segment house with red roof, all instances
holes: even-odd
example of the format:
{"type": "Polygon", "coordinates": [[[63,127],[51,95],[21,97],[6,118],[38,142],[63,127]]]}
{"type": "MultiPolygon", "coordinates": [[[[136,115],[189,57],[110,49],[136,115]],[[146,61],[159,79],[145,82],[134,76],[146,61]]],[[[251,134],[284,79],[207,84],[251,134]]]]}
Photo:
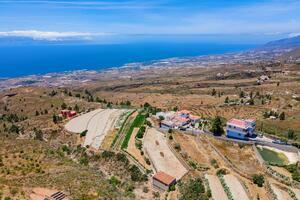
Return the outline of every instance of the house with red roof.
{"type": "Polygon", "coordinates": [[[250,138],[248,137],[253,137],[255,134],[256,123],[255,119],[248,119],[244,120],[238,119],[232,119],[228,121],[226,127],[226,136],[230,138],[240,139],[244,140],[248,140],[250,138]]]}
{"type": "Polygon", "coordinates": [[[165,117],[163,121],[161,121],[160,127],[163,128],[170,129],[183,127],[188,125],[192,123],[193,125],[201,120],[199,116],[192,115],[190,111],[186,110],[180,110],[182,111],[173,112],[169,112],[165,114],[163,114],[159,113],[159,116],[161,116],[165,117]]]}
{"type": "Polygon", "coordinates": [[[168,174],[164,172],[160,171],[158,172],[153,176],[153,180],[152,182],[154,187],[162,190],[168,190],[172,185],[176,184],[176,178],[175,178],[168,174]]]}
{"type": "Polygon", "coordinates": [[[61,110],[61,115],[65,118],[71,118],[77,115],[77,112],[75,111],[65,110],[61,110]]]}

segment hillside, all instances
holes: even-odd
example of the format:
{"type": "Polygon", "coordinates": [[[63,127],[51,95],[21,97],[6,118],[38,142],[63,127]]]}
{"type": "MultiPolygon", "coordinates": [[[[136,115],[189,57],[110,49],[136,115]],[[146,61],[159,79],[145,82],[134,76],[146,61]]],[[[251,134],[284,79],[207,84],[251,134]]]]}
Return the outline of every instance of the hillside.
{"type": "Polygon", "coordinates": [[[290,48],[299,47],[300,45],[300,36],[295,36],[297,37],[286,38],[274,41],[272,41],[264,45],[264,48],[290,48]]]}

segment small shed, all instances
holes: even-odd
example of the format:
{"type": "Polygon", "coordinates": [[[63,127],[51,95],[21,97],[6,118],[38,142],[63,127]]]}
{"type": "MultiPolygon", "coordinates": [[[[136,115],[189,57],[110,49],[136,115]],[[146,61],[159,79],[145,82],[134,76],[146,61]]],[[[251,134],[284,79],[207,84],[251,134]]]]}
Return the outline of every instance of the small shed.
{"type": "Polygon", "coordinates": [[[163,190],[168,190],[172,185],[176,184],[176,178],[172,177],[172,176],[165,173],[165,172],[160,171],[156,173],[153,177],[153,187],[163,190]]]}

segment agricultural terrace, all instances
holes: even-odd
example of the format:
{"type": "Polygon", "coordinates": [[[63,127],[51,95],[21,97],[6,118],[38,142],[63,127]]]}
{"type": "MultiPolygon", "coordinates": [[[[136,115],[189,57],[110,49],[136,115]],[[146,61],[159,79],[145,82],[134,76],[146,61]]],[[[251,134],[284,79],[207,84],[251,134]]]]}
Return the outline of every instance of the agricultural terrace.
{"type": "Polygon", "coordinates": [[[224,179],[230,190],[234,199],[238,199],[249,200],[248,196],[242,185],[238,179],[234,176],[230,174],[226,175],[224,175],[224,179]]]}
{"type": "Polygon", "coordinates": [[[144,123],[146,118],[145,114],[139,112],[135,119],[134,120],[130,127],[126,133],[125,137],[121,146],[122,149],[127,149],[129,141],[132,135],[134,128],[140,128],[144,123]]]}
{"type": "Polygon", "coordinates": [[[155,171],[161,171],[165,172],[174,177],[178,180],[184,175],[188,172],[188,171],[178,159],[171,150],[168,145],[167,140],[164,134],[158,131],[154,128],[149,128],[146,133],[144,137],[143,145],[145,153],[148,154],[149,157],[154,167],[155,171]]]}
{"type": "Polygon", "coordinates": [[[76,133],[81,133],[87,130],[85,138],[84,145],[85,146],[89,146],[93,148],[98,149],[100,146],[107,133],[114,128],[116,122],[119,118],[126,110],[116,109],[97,109],[97,110],[90,112],[75,118],[69,121],[65,126],[66,129],[71,132],[76,133]]]}
{"type": "Polygon", "coordinates": [[[274,193],[276,196],[278,200],[290,200],[291,198],[289,194],[285,191],[281,189],[276,185],[275,184],[271,184],[271,188],[274,193]]]}
{"type": "Polygon", "coordinates": [[[244,145],[231,142],[224,141],[215,139],[214,138],[210,138],[210,142],[216,147],[221,154],[225,156],[225,158],[229,160],[232,164],[240,170],[240,171],[249,175],[257,173],[257,171],[261,171],[262,170],[254,152],[251,145],[244,145]]]}
{"type": "Polygon", "coordinates": [[[209,187],[211,190],[212,197],[213,199],[224,200],[228,200],[228,198],[219,179],[218,177],[214,175],[210,175],[206,174],[205,177],[208,181],[209,187]]]}

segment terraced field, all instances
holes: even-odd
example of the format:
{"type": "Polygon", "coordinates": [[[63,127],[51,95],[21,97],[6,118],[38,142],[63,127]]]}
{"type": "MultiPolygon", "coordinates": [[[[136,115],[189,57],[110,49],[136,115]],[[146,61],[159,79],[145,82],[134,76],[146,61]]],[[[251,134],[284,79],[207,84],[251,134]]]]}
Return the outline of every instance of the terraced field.
{"type": "Polygon", "coordinates": [[[97,110],[90,112],[75,118],[69,121],[65,126],[66,129],[71,132],[76,133],[80,133],[86,130],[87,130],[87,132],[84,143],[84,147],[88,145],[93,148],[98,149],[100,146],[107,133],[114,128],[114,126],[117,120],[125,110],[117,109],[97,109],[97,110]]]}
{"type": "Polygon", "coordinates": [[[206,174],[205,176],[208,181],[210,189],[211,189],[212,197],[215,200],[228,200],[228,198],[219,179],[217,176],[213,175],[208,175],[206,174]]]}
{"type": "Polygon", "coordinates": [[[229,188],[232,194],[234,199],[237,200],[243,199],[244,200],[249,200],[249,198],[247,194],[239,180],[234,176],[230,174],[224,176],[225,181],[229,188]]]}

